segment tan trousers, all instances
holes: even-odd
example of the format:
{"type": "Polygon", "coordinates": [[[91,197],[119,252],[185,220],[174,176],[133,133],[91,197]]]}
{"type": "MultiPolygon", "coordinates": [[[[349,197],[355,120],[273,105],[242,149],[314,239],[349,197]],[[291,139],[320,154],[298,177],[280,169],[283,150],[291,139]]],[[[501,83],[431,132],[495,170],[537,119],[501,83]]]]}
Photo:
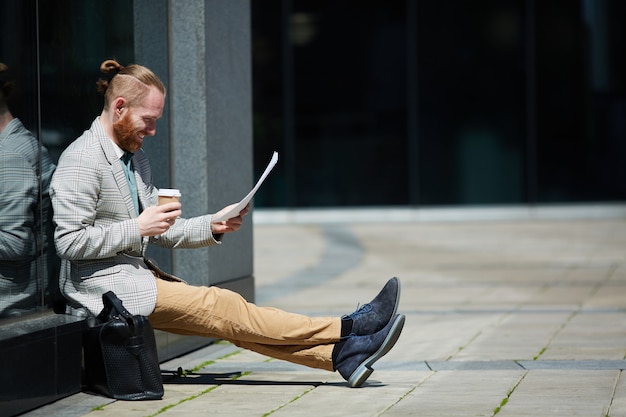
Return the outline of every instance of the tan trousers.
{"type": "Polygon", "coordinates": [[[247,301],[238,293],[216,287],[200,287],[157,279],[157,298],[155,310],[149,317],[152,326],[156,329],[178,334],[211,337],[227,340],[240,347],[271,357],[311,367],[333,371],[331,354],[335,343],[339,341],[341,330],[341,319],[337,317],[316,318],[290,313],[270,307],[260,307],[247,301]]]}

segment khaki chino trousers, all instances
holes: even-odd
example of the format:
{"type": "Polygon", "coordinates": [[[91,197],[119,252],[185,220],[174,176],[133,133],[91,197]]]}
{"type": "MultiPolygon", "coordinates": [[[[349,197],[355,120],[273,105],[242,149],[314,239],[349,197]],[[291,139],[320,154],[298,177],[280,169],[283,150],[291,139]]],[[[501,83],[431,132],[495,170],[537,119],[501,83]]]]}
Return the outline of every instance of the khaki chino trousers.
{"type": "Polygon", "coordinates": [[[286,312],[272,307],[261,307],[247,301],[238,293],[217,287],[200,287],[178,282],[172,282],[157,278],[157,298],[155,310],[149,317],[152,326],[156,329],[178,334],[210,337],[227,340],[237,346],[271,357],[311,367],[333,371],[332,352],[335,343],[340,340],[341,328],[341,319],[337,317],[312,317],[286,312]]]}

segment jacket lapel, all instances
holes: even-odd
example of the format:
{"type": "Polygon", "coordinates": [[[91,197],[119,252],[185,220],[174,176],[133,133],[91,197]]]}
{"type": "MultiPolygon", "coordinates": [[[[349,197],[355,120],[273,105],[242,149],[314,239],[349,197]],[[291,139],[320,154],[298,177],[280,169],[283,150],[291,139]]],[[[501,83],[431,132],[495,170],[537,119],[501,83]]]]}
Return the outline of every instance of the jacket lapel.
{"type": "MultiPolygon", "coordinates": [[[[148,160],[143,150],[144,149],[139,149],[135,154],[133,158],[133,168],[137,186],[138,190],[138,194],[140,209],[143,209],[152,205],[148,193],[148,189],[143,179],[142,175],[145,175],[150,172],[148,164],[148,160]]],[[[148,175],[149,179],[150,177],[149,173],[148,175]]]]}
{"type": "Polygon", "coordinates": [[[122,166],[122,162],[117,156],[114,145],[109,137],[107,136],[98,119],[96,128],[98,134],[96,135],[100,142],[104,154],[108,162],[111,166],[113,176],[120,192],[122,198],[127,208],[130,218],[136,217],[134,204],[126,176],[122,166]]]}
{"type": "Polygon", "coordinates": [[[124,169],[123,169],[121,160],[119,159],[112,164],[112,171],[125,204],[131,217],[136,217],[136,213],[135,208],[130,190],[124,169]]]}

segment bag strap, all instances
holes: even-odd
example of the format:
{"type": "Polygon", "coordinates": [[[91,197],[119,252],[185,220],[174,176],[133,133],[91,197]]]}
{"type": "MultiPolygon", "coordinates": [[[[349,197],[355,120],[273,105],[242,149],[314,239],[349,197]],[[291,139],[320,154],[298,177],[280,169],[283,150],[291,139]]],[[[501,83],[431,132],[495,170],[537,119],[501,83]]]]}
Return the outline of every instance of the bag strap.
{"type": "Polygon", "coordinates": [[[104,308],[98,316],[98,319],[105,322],[116,316],[120,317],[128,323],[131,329],[131,332],[135,335],[139,327],[136,318],[131,313],[127,311],[122,302],[113,291],[108,291],[102,295],[104,308]]]}

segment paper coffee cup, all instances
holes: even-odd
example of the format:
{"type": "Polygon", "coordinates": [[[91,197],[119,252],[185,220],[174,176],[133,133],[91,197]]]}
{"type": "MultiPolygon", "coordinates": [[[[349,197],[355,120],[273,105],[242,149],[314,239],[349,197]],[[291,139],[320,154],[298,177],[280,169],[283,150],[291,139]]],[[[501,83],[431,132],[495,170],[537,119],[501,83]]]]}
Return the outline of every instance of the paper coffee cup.
{"type": "Polygon", "coordinates": [[[181,194],[178,189],[159,189],[158,194],[158,204],[160,205],[172,202],[177,202],[180,200],[181,194]]]}

